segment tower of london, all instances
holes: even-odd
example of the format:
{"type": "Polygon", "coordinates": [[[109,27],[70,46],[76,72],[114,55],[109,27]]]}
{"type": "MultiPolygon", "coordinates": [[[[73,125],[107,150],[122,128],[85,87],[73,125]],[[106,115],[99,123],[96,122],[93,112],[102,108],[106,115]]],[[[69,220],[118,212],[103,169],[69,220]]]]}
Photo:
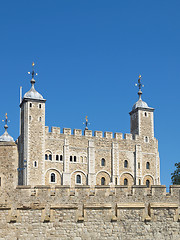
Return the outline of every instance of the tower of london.
{"type": "Polygon", "coordinates": [[[154,109],[148,106],[148,104],[142,100],[141,81],[141,75],[138,82],[139,89],[138,93],[139,99],[133,106],[130,115],[130,133],[126,134],[118,133],[95,131],[94,133],[86,127],[83,133],[81,129],[74,129],[73,131],[69,128],[65,128],[61,131],[59,127],[52,127],[51,130],[45,124],[45,116],[46,100],[40,93],[35,90],[34,70],[33,69],[30,90],[24,95],[20,104],[21,119],[20,128],[20,135],[18,139],[19,161],[19,175],[18,177],[19,185],[68,185],[72,186],[79,185],[87,185],[91,186],[100,185],[144,185],[148,186],[160,184],[158,142],[154,135],[154,118],[153,120],[154,109]]]}
{"type": "Polygon", "coordinates": [[[35,73],[33,69],[30,89],[22,98],[20,104],[20,135],[15,142],[8,132],[8,118],[6,113],[5,124],[5,132],[0,138],[0,239],[67,239],[71,240],[118,239],[170,239],[179,240],[179,229],[180,218],[179,207],[180,186],[176,185],[171,186],[167,194],[165,185],[160,185],[160,168],[158,146],[158,142],[154,135],[154,109],[142,100],[142,84],[140,75],[137,84],[139,89],[137,102],[132,107],[130,114],[130,133],[123,134],[118,132],[117,133],[96,131],[94,133],[88,129],[88,121],[87,117],[85,130],[65,128],[53,127],[49,130],[45,123],[45,108],[46,100],[40,93],[35,90],[35,73]]]}

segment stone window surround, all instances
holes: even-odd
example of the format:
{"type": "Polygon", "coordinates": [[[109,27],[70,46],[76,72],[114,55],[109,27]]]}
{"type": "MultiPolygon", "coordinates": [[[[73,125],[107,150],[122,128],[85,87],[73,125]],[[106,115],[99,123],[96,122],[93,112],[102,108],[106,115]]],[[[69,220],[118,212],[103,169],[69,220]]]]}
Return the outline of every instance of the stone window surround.
{"type": "Polygon", "coordinates": [[[101,161],[101,165],[103,168],[106,164],[106,162],[105,158],[102,158],[101,161]]]}
{"type": "Polygon", "coordinates": [[[34,160],[36,161],[33,161],[33,166],[34,168],[38,168],[38,161],[34,160]],[[36,167],[35,165],[36,162],[36,167]]]}
{"type": "Polygon", "coordinates": [[[53,160],[53,155],[51,151],[50,150],[46,150],[45,153],[45,159],[44,157],[45,161],[51,161],[52,162],[53,160]],[[50,154],[51,156],[51,160],[49,158],[50,154]],[[47,154],[47,158],[46,160],[46,156],[47,154]]]}
{"type": "Polygon", "coordinates": [[[147,136],[144,137],[144,142],[147,143],[149,143],[149,137],[147,136]]]}
{"type": "Polygon", "coordinates": [[[51,172],[49,176],[49,183],[56,184],[57,182],[57,176],[55,172],[51,172]],[[51,176],[53,173],[55,177],[55,181],[53,183],[51,180],[51,176]]]}
{"type": "Polygon", "coordinates": [[[106,184],[106,178],[105,177],[101,177],[101,185],[107,185],[106,184]],[[102,184],[102,183],[103,183],[104,184],[102,184]]]}
{"type": "Polygon", "coordinates": [[[78,172],[79,173],[75,174],[75,184],[80,185],[82,185],[82,178],[82,174],[78,172]],[[78,183],[77,181],[77,177],[79,174],[81,182],[81,183],[78,183]]]}
{"type": "Polygon", "coordinates": [[[124,168],[128,168],[128,160],[124,160],[124,168]]]}

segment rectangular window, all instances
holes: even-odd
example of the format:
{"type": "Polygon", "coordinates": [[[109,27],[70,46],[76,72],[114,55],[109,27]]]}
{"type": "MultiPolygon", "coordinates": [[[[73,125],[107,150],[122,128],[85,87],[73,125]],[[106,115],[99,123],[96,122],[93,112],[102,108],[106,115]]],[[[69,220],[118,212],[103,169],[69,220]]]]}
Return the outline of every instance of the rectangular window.
{"type": "Polygon", "coordinates": [[[72,156],[70,156],[70,160],[72,163],[72,156]]]}

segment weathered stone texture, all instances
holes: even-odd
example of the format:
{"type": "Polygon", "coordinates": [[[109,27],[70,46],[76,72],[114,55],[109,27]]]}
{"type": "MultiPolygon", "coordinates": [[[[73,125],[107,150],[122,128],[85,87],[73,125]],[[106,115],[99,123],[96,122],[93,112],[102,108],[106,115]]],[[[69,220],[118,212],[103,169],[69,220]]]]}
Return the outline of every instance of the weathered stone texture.
{"type": "Polygon", "coordinates": [[[132,190],[124,186],[112,187],[108,187],[98,186],[92,189],[88,187],[81,187],[71,188],[63,186],[58,186],[54,188],[50,188],[46,186],[37,186],[33,188],[26,186],[18,186],[16,190],[11,192],[6,199],[4,204],[3,191],[1,191],[0,198],[0,239],[74,239],[88,240],[101,239],[116,239],[129,240],[133,239],[152,240],[167,239],[179,240],[180,236],[180,220],[179,209],[180,186],[172,186],[170,190],[171,194],[166,194],[166,188],[163,186],[152,186],[150,195],[146,186],[133,186],[132,190]],[[32,191],[36,192],[32,195],[32,191]]]}

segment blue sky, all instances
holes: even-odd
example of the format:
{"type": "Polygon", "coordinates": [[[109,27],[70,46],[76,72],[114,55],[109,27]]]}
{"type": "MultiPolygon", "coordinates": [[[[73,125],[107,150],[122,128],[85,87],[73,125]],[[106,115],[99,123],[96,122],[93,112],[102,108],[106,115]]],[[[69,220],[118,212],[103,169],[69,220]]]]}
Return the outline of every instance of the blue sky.
{"type": "MultiPolygon", "coordinates": [[[[130,120],[129,113],[133,105],[138,100],[136,84],[139,74],[141,74],[144,86],[142,98],[151,106],[155,108],[155,135],[159,142],[159,147],[161,162],[161,184],[171,185],[171,174],[174,170],[174,163],[180,161],[179,141],[180,131],[179,122],[180,92],[180,1],[154,0],[128,0],[124,1],[114,0],[88,0],[57,0],[49,1],[45,0],[31,1],[23,0],[11,1],[0,1],[0,65],[1,73],[0,116],[2,120],[7,111],[10,121],[9,126],[9,133],[16,139],[19,134],[19,87],[23,86],[23,94],[30,89],[30,76],[26,73],[31,70],[31,62],[35,61],[38,74],[36,78],[36,89],[47,99],[46,108],[46,123],[49,127],[54,126],[84,129],[82,122],[87,114],[91,123],[90,130],[95,130],[130,133],[130,120]]],[[[0,133],[3,133],[3,123],[1,123],[0,133]]]]}

